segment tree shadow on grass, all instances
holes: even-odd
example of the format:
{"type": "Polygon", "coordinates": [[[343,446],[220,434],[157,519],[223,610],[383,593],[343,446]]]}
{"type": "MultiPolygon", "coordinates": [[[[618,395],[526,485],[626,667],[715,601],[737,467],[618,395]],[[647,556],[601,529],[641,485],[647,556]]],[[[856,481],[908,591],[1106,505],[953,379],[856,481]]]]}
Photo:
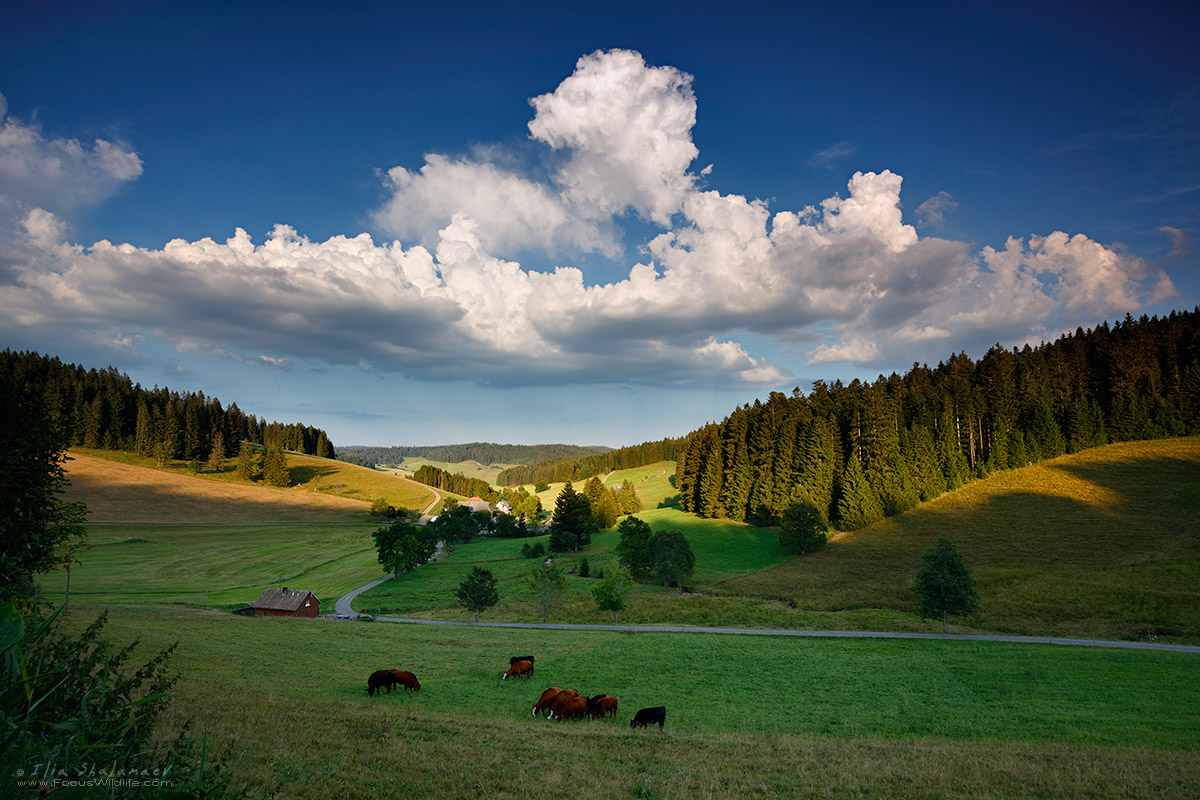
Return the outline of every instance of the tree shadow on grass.
{"type": "Polygon", "coordinates": [[[338,471],[333,467],[327,466],[307,465],[289,466],[289,477],[293,485],[300,484],[305,484],[317,478],[336,473],[338,471]]]}

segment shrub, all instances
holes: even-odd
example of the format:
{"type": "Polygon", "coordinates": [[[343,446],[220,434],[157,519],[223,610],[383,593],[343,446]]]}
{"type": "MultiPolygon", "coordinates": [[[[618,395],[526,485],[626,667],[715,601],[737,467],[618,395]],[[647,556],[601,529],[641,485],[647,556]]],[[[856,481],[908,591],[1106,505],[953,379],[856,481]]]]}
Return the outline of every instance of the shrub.
{"type": "Polygon", "coordinates": [[[659,583],[666,586],[675,586],[692,575],[695,564],[695,557],[686,538],[682,532],[675,530],[657,532],[649,539],[648,548],[652,565],[659,583]]]}
{"type": "MultiPolygon", "coordinates": [[[[8,603],[0,604],[0,733],[0,761],[13,767],[25,765],[27,779],[64,777],[71,779],[98,767],[103,778],[136,775],[164,781],[162,788],[147,796],[220,798],[245,795],[228,787],[230,773],[225,770],[228,752],[214,762],[202,741],[197,743],[188,722],[175,732],[156,730],[160,716],[169,704],[176,678],[165,665],[175,646],[166,648],[136,670],[127,667],[137,641],[115,652],[101,636],[107,613],[102,613],[80,636],[69,636],[56,631],[57,612],[44,619],[36,605],[25,619],[8,603]],[[54,774],[39,776],[35,770],[53,765],[54,774]]],[[[35,787],[18,785],[11,769],[0,770],[0,797],[38,796],[35,787]]],[[[127,797],[129,790],[97,779],[85,794],[90,798],[127,797]]]]}

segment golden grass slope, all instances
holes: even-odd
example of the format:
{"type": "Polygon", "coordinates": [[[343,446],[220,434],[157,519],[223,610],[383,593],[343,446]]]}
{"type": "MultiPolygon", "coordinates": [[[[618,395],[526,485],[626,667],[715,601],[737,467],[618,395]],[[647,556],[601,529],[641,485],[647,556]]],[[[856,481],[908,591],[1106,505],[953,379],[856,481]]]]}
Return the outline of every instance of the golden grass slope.
{"type": "Polygon", "coordinates": [[[897,516],[833,538],[825,548],[753,574],[717,583],[712,592],[746,597],[787,598],[805,610],[916,609],[910,586],[925,553],[940,536],[953,541],[973,571],[981,599],[979,613],[968,621],[975,628],[1007,633],[1124,639],[1176,637],[1189,642],[1200,636],[1200,437],[1110,445],[1019,469],[1000,472],[897,516]]]}
{"type": "Polygon", "coordinates": [[[352,485],[355,477],[338,462],[328,462],[314,467],[306,462],[319,460],[288,456],[294,475],[299,471],[320,469],[336,476],[309,477],[304,485],[286,489],[200,476],[173,469],[159,469],[73,450],[65,466],[70,485],[64,495],[65,500],[86,503],[89,523],[196,523],[369,522],[369,501],[377,494],[383,495],[395,483],[395,493],[428,503],[434,497],[429,491],[401,479],[357,468],[365,474],[362,486],[352,485]],[[335,487],[360,493],[361,499],[326,493],[335,487]]]}

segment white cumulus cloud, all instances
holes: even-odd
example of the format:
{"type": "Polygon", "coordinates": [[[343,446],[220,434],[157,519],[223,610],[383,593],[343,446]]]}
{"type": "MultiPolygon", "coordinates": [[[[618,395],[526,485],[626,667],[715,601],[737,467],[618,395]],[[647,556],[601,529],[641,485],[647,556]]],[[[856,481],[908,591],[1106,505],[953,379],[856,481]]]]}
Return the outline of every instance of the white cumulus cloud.
{"type": "MultiPolygon", "coordinates": [[[[100,241],[86,248],[69,242],[51,203],[26,207],[20,232],[0,259],[0,333],[21,328],[74,330],[117,343],[152,334],[184,350],[285,370],[301,360],[368,366],[429,380],[460,378],[495,384],[630,383],[774,388],[793,380],[793,370],[754,351],[750,341],[808,342],[807,364],[899,365],[1094,322],[1171,297],[1175,289],[1161,268],[1077,233],[1011,236],[1001,249],[926,236],[904,221],[899,173],[855,171],[842,194],[796,210],[772,210],[764,200],[698,187],[690,166],[699,154],[690,137],[697,113],[691,77],[673,68],[648,66],[637,52],[617,50],[587,54],[556,90],[534,98],[530,134],[552,165],[544,180],[497,164],[481,151],[466,159],[431,153],[420,168],[396,166],[387,173],[388,200],[373,216],[378,228],[399,240],[378,242],[367,233],[313,242],[280,224],[259,244],[240,228],[224,241],[175,239],[158,250],[100,241]],[[510,257],[517,251],[617,254],[619,220],[631,210],[659,228],[623,279],[600,285],[569,264],[535,272],[510,257]]],[[[112,146],[53,145],[30,128],[10,125],[25,152],[71,151],[114,186],[141,172],[136,155],[112,146]]],[[[926,225],[953,202],[940,195],[923,204],[926,225]]]]}
{"type": "Polygon", "coordinates": [[[0,194],[9,204],[24,208],[42,208],[58,213],[99,202],[111,196],[123,184],[140,176],[144,165],[138,155],[102,138],[88,144],[73,138],[46,136],[37,125],[27,123],[7,114],[7,103],[0,94],[0,194]]]}

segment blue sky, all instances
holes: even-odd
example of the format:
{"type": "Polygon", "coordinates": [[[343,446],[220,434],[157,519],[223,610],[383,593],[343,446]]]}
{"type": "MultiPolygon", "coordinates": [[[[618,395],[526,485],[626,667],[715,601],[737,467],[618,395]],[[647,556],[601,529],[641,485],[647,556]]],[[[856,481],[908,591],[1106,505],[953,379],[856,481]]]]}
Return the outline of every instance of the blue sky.
{"type": "Polygon", "coordinates": [[[991,344],[1018,345],[1110,319],[1197,306],[1200,221],[1200,10],[1186,3],[888,3],[606,4],[567,10],[559,4],[324,4],[3,3],[0,12],[0,344],[96,366],[114,365],[145,385],[205,392],[263,417],[322,426],[337,444],[435,444],[478,440],[620,445],[684,434],[756,397],[825,379],[872,378],[961,351],[978,358],[991,344]]]}

